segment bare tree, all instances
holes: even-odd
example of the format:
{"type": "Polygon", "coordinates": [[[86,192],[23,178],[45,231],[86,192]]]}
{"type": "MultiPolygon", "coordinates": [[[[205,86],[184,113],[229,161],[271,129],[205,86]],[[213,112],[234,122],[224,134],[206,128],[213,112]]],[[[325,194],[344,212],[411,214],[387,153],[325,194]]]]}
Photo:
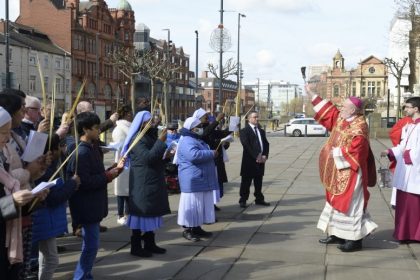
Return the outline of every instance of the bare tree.
{"type": "Polygon", "coordinates": [[[167,59],[162,62],[162,67],[160,67],[160,71],[158,72],[156,77],[161,81],[163,82],[163,103],[164,105],[162,109],[162,116],[163,114],[162,121],[165,125],[166,124],[170,121],[169,114],[169,97],[168,99],[169,90],[168,92],[169,84],[171,81],[176,79],[175,75],[173,75],[183,67],[179,66],[178,66],[172,63],[168,60],[167,59]]]}
{"type": "Polygon", "coordinates": [[[403,73],[403,71],[407,65],[408,57],[404,57],[401,61],[396,61],[391,58],[385,58],[384,61],[390,71],[391,74],[396,78],[397,82],[397,120],[401,119],[400,118],[401,110],[400,101],[401,103],[401,81],[403,73]]]}
{"type": "MultiPolygon", "coordinates": [[[[225,63],[223,67],[222,74],[222,80],[227,78],[228,76],[233,75],[240,74],[235,72],[237,72],[237,62],[234,61],[233,58],[229,58],[225,63]]],[[[208,63],[208,68],[210,73],[214,75],[217,79],[220,79],[219,74],[219,66],[212,63],[208,63]]]]}
{"type": "MultiPolygon", "coordinates": [[[[135,52],[121,48],[117,48],[111,55],[110,59],[112,63],[118,70],[122,74],[128,79],[130,80],[130,96],[132,108],[133,112],[135,112],[135,100],[134,85],[134,81],[133,77],[140,73],[141,68],[139,64],[136,56],[136,52],[135,52]]],[[[116,101],[119,102],[119,100],[116,101]]]]}

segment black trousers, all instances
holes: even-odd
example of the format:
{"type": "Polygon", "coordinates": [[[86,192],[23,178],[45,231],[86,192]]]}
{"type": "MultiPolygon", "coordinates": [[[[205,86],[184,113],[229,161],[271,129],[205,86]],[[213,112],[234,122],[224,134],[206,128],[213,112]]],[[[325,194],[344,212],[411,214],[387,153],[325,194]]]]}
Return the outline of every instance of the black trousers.
{"type": "Polygon", "coordinates": [[[261,190],[262,190],[262,186],[263,176],[247,177],[243,176],[241,177],[240,194],[240,198],[239,202],[245,202],[248,200],[250,193],[250,189],[251,183],[253,180],[254,184],[254,192],[255,200],[258,201],[264,201],[264,197],[261,190]]]}

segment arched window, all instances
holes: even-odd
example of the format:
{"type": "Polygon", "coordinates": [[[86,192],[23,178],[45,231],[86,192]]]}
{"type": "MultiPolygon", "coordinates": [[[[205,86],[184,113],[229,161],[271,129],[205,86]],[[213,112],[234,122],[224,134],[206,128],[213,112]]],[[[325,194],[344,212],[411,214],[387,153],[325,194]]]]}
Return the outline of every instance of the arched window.
{"type": "Polygon", "coordinates": [[[105,84],[104,91],[104,95],[105,99],[111,99],[112,90],[109,84],[107,84],[106,86],[105,84]]]}
{"type": "Polygon", "coordinates": [[[333,93],[334,97],[338,97],[340,93],[339,90],[339,85],[334,85],[334,92],[333,93]]]}
{"type": "Polygon", "coordinates": [[[81,81],[77,81],[74,86],[73,91],[76,95],[79,91],[82,84],[82,83],[81,81]]]}
{"type": "Polygon", "coordinates": [[[95,86],[92,82],[90,82],[87,88],[88,97],[90,98],[94,98],[95,96],[95,91],[96,87],[95,86]]]}

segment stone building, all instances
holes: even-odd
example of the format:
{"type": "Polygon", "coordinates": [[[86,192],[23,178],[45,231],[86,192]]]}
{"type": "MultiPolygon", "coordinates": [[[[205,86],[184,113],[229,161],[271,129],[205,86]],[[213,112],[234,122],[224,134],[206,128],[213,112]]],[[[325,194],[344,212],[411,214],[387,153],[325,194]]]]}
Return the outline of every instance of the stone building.
{"type": "MultiPolygon", "coordinates": [[[[65,102],[71,102],[65,98],[70,97],[71,60],[68,52],[59,47],[52,42],[47,35],[31,27],[11,22],[10,21],[9,26],[10,45],[9,46],[9,60],[11,88],[19,89],[29,95],[35,96],[42,99],[41,81],[38,68],[38,59],[42,69],[45,89],[47,97],[51,97],[54,84],[56,91],[56,110],[59,115],[65,111],[65,102]]],[[[6,87],[5,59],[0,59],[0,91],[6,87]]],[[[0,20],[0,55],[5,55],[4,30],[4,22],[0,20]]]]}
{"type": "Polygon", "coordinates": [[[387,68],[383,61],[372,55],[359,62],[356,68],[348,70],[345,67],[345,59],[339,50],[333,58],[332,65],[329,70],[311,78],[310,82],[313,82],[317,84],[317,90],[319,94],[334,101],[335,103],[339,103],[344,99],[350,96],[356,96],[363,99],[376,100],[374,101],[386,99],[388,86],[388,75],[387,68]]]}
{"type": "MultiPolygon", "coordinates": [[[[177,68],[173,74],[173,78],[169,81],[168,100],[168,105],[169,121],[182,120],[192,115],[196,107],[195,92],[195,86],[190,84],[189,77],[189,73],[190,59],[189,55],[185,53],[182,47],[177,47],[172,41],[150,38],[150,30],[145,24],[141,23],[136,26],[136,31],[134,35],[134,44],[136,51],[145,51],[152,50],[157,52],[157,59],[164,60],[169,59],[171,65],[175,68],[177,68]]],[[[136,96],[144,96],[151,97],[150,82],[147,76],[138,75],[135,80],[135,90],[136,96]]],[[[163,91],[163,82],[157,79],[155,87],[155,95],[162,103],[163,91]]]]}
{"type": "MultiPolygon", "coordinates": [[[[16,21],[19,23],[34,27],[49,36],[53,42],[71,54],[72,64],[71,92],[74,99],[84,79],[87,81],[82,98],[92,102],[99,117],[104,118],[115,110],[117,99],[121,99],[124,102],[129,102],[128,98],[130,85],[128,79],[118,72],[111,62],[110,55],[116,48],[124,48],[129,51],[133,51],[133,40],[135,21],[134,12],[127,0],[121,0],[117,8],[109,8],[105,0],[92,0],[88,1],[72,0],[38,0],[34,1],[20,0],[20,14],[16,21]]],[[[66,104],[67,108],[71,104],[66,104]]]]}

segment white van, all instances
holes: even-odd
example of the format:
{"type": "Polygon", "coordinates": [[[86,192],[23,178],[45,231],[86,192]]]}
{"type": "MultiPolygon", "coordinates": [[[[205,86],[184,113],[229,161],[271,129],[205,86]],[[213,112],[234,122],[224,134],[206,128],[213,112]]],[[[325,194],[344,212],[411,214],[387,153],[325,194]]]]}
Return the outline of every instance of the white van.
{"type": "Polygon", "coordinates": [[[316,122],[314,118],[294,118],[289,121],[286,125],[285,130],[286,135],[298,137],[306,134],[308,136],[318,135],[319,136],[329,136],[325,127],[316,122]]]}

